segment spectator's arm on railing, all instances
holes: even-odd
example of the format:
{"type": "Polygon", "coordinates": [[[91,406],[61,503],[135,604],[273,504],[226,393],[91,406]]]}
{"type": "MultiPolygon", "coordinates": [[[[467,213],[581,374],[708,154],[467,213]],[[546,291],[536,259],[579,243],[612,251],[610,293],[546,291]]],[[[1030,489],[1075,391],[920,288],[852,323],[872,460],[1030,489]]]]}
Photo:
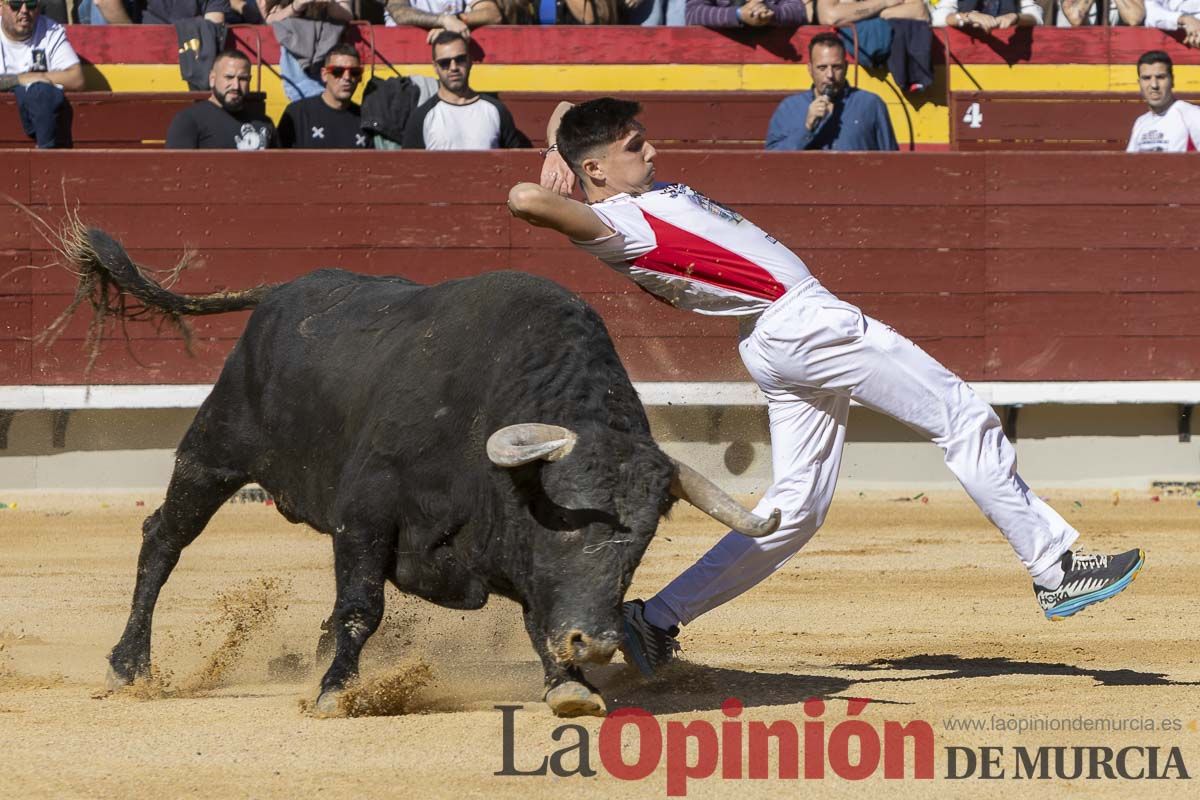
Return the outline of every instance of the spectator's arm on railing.
{"type": "Polygon", "coordinates": [[[469,37],[469,26],[454,14],[435,14],[426,12],[413,8],[408,0],[390,0],[387,4],[387,10],[398,25],[410,25],[428,29],[441,28],[458,33],[465,37],[469,37]]]}
{"type": "Polygon", "coordinates": [[[809,22],[806,6],[803,0],[779,0],[773,5],[774,15],[773,25],[787,27],[804,25],[809,22]]]}
{"type": "Polygon", "coordinates": [[[121,0],[95,0],[95,4],[108,24],[134,24],[126,10],[121,0]]]}
{"type": "Polygon", "coordinates": [[[1115,4],[1118,10],[1119,17],[1127,26],[1141,26],[1146,16],[1145,0],[1115,0],[1115,4]]]}
{"type": "Polygon", "coordinates": [[[504,24],[505,20],[497,0],[478,0],[470,5],[466,11],[458,16],[470,28],[499,24],[504,24]]]}
{"type": "Polygon", "coordinates": [[[708,0],[687,0],[685,12],[685,24],[703,26],[713,28],[729,28],[738,27],[742,25],[738,12],[738,7],[731,5],[718,5],[708,0]]]}
{"type": "Polygon", "coordinates": [[[905,0],[901,4],[884,10],[879,16],[886,19],[909,19],[930,22],[929,9],[923,0],[905,0]]]}
{"type": "Polygon", "coordinates": [[[884,10],[901,5],[907,0],[817,0],[818,16],[822,24],[834,27],[842,27],[852,23],[880,16],[884,10]]]}
{"type": "Polygon", "coordinates": [[[1072,26],[1079,26],[1084,23],[1087,14],[1095,4],[1096,0],[1060,0],[1060,11],[1065,18],[1069,21],[1072,26]]]}

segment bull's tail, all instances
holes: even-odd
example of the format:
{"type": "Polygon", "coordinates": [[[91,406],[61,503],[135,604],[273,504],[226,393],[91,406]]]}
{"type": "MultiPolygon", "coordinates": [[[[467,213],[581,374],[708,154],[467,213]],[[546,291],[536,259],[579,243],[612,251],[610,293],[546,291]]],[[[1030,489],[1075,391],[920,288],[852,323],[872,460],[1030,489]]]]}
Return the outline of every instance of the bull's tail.
{"type": "MultiPolygon", "coordinates": [[[[94,311],[87,339],[90,355],[86,370],[88,377],[98,356],[106,323],[112,318],[122,324],[135,319],[149,319],[164,322],[178,329],[189,351],[191,347],[191,331],[184,317],[221,313],[248,309],[260,303],[277,284],[259,285],[248,289],[199,295],[187,295],[174,293],[134,263],[120,242],[101,230],[84,226],[73,214],[68,214],[69,221],[54,244],[68,268],[78,276],[78,282],[73,302],[38,336],[38,342],[48,348],[55,342],[76,310],[86,302],[94,311]]],[[[186,264],[186,258],[170,275],[175,278],[186,264]]]]}

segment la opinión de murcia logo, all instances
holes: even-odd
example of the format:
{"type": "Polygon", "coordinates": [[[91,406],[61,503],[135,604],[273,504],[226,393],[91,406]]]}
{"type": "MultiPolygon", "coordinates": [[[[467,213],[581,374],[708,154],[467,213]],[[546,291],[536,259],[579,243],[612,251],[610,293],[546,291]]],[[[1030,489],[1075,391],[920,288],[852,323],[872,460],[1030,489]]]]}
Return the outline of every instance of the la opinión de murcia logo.
{"type": "MultiPolygon", "coordinates": [[[[871,700],[849,699],[844,720],[825,720],[826,702],[813,697],[803,703],[803,722],[743,720],[743,702],[731,697],[720,706],[724,719],[715,724],[706,720],[662,722],[642,708],[621,708],[605,718],[595,736],[583,725],[567,723],[553,729],[546,753],[516,755],[516,728],[521,705],[495,705],[502,715],[502,767],[493,775],[519,777],[553,776],[590,778],[602,771],[619,780],[644,781],[665,765],[666,793],[670,797],[687,796],[690,781],[713,779],[727,780],[862,780],[881,773],[885,779],[932,780],[935,776],[935,739],[932,726],[924,720],[869,722],[859,717],[871,700]]],[[[1135,746],[1122,747],[1086,746],[944,747],[945,779],[1098,780],[1191,779],[1179,747],[1135,746]]]]}
{"type": "MultiPolygon", "coordinates": [[[[878,726],[861,719],[845,719],[828,726],[824,718],[826,703],[811,697],[803,706],[806,719],[799,725],[787,719],[770,722],[742,720],[743,704],[733,697],[722,703],[723,720],[718,726],[706,720],[661,723],[652,713],[639,708],[621,708],[605,718],[597,735],[596,751],[600,768],[618,780],[641,781],[654,773],[665,760],[667,796],[686,796],[689,781],[719,776],[722,780],[761,779],[824,779],[828,775],[847,780],[862,780],[882,769],[885,779],[934,778],[934,734],[930,723],[918,720],[908,722],[886,721],[878,726]],[[771,770],[771,752],[777,753],[775,771],[771,770]]],[[[565,724],[555,729],[550,738],[561,745],[540,759],[518,762],[515,751],[516,714],[523,706],[495,706],[503,714],[503,766],[496,776],[595,776],[590,731],[578,724],[565,724]]],[[[858,717],[871,700],[851,698],[847,705],[847,717],[858,717]]]]}

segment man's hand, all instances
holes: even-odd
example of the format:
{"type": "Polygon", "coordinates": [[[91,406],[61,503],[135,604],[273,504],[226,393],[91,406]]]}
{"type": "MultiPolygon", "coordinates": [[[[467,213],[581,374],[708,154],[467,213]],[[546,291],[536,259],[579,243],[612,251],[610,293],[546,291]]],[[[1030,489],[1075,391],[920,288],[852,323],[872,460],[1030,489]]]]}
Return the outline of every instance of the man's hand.
{"type": "MultiPolygon", "coordinates": [[[[470,35],[470,30],[468,25],[456,16],[448,13],[439,16],[438,20],[442,28],[448,31],[459,34],[465,39],[469,39],[470,35]]],[[[432,44],[432,36],[428,41],[432,44]]]]}
{"type": "Polygon", "coordinates": [[[975,28],[987,34],[998,26],[998,19],[978,11],[973,11],[959,15],[962,22],[962,27],[967,28],[975,28]]]}
{"type": "Polygon", "coordinates": [[[1016,25],[1019,19],[1019,15],[1015,13],[1009,13],[993,18],[996,29],[1007,29],[1016,25]]]}
{"type": "Polygon", "coordinates": [[[746,4],[738,8],[736,12],[739,20],[745,25],[751,27],[759,27],[769,25],[773,20],[775,12],[764,4],[763,0],[750,0],[746,4]]]}
{"type": "Polygon", "coordinates": [[[827,115],[833,112],[834,108],[834,102],[829,98],[822,95],[815,98],[810,105],[805,122],[805,126],[808,131],[813,131],[827,115]]]}
{"type": "Polygon", "coordinates": [[[563,196],[570,196],[575,186],[575,175],[558,151],[553,151],[546,154],[540,177],[540,186],[563,196]]]}
{"type": "Polygon", "coordinates": [[[1183,43],[1187,46],[1195,48],[1200,48],[1200,19],[1190,15],[1181,15],[1179,19],[1179,28],[1185,32],[1183,43]]]}

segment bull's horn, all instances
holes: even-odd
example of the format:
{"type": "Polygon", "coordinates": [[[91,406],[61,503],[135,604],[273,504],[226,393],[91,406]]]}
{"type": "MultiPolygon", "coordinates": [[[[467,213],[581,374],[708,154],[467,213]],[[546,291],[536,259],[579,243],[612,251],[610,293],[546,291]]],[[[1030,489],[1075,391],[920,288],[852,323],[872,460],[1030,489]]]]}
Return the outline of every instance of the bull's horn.
{"type": "Polygon", "coordinates": [[[672,494],[692,505],[733,530],[744,535],[757,538],[769,535],[778,528],[781,518],[781,510],[775,509],[768,518],[759,517],[744,508],[717,486],[692,468],[672,458],[677,468],[677,474],[670,485],[672,494]]]}
{"type": "Polygon", "coordinates": [[[524,423],[505,427],[492,434],[487,441],[486,449],[489,459],[498,466],[510,468],[520,466],[536,460],[556,461],[570,454],[578,436],[572,431],[563,427],[539,423],[524,423]]]}

